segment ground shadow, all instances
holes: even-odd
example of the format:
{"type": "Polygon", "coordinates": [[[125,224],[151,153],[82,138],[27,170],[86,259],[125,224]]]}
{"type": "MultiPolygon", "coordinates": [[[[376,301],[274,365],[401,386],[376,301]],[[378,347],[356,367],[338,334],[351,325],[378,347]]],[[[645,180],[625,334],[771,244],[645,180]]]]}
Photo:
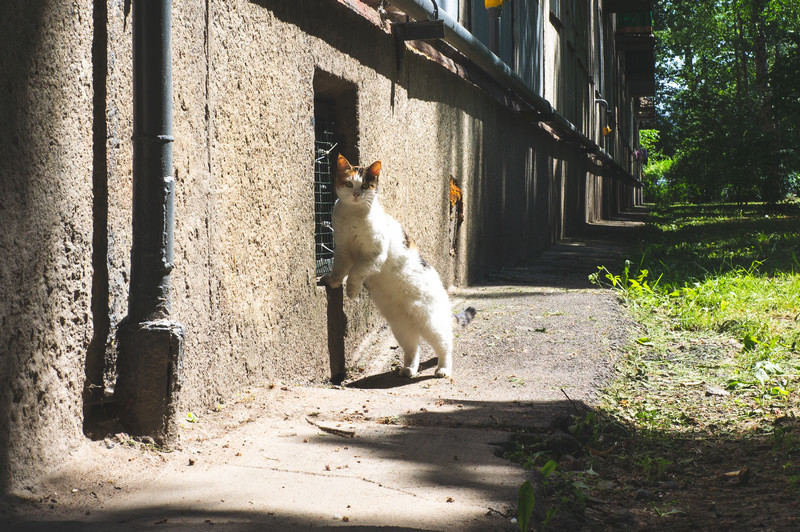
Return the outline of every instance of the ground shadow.
{"type": "MultiPolygon", "coordinates": [[[[312,441],[336,449],[345,443],[354,453],[390,463],[393,469],[403,472],[405,481],[420,485],[466,487],[494,498],[508,490],[502,479],[477,473],[482,466],[498,463],[510,451],[535,442],[543,460],[532,464],[537,471],[545,460],[555,460],[558,468],[548,477],[547,488],[541,491],[543,511],[557,509],[547,528],[553,530],[649,530],[664,529],[689,530],[793,530],[800,520],[796,502],[796,488],[793,484],[776,485],[775,480],[798,453],[800,425],[794,420],[780,422],[781,436],[742,434],[694,439],[671,428],[641,432],[617,428],[613,431],[598,430],[603,437],[597,449],[598,431],[588,433],[590,440],[576,435],[568,427],[591,411],[585,404],[562,401],[510,404],[505,402],[465,401],[462,408],[445,413],[417,412],[401,416],[401,430],[373,432],[360,430],[352,440],[320,432],[312,441]],[[562,411],[569,415],[538,427],[528,428],[518,422],[502,427],[491,426],[492,416],[519,420],[519,407],[532,413],[562,411]],[[635,449],[647,449],[648,460],[631,460],[627,455],[635,449]],[[728,474],[749,465],[750,474],[745,478],[728,474]],[[479,439],[489,452],[473,452],[479,439]],[[574,505],[577,492],[585,493],[582,504],[574,505]],[[470,419],[486,419],[483,425],[473,424],[470,419]],[[563,480],[571,491],[560,493],[563,480]],[[501,429],[483,437],[489,428],[501,429]]],[[[187,530],[212,527],[216,530],[273,530],[327,528],[313,512],[286,512],[277,507],[268,511],[226,511],[199,508],[188,502],[183,506],[164,507],[155,502],[151,505],[71,519],[42,517],[5,519],[6,530],[126,530],[148,528],[187,530]]],[[[499,531],[516,529],[506,518],[498,521],[499,531]]],[[[25,506],[31,503],[21,498],[5,502],[25,506]]],[[[380,527],[386,530],[415,530],[403,527],[380,527]]],[[[513,508],[517,499],[509,495],[509,506],[513,508]]],[[[531,472],[531,478],[541,483],[543,479],[531,472]]],[[[369,530],[354,523],[350,528],[369,530]]]]}
{"type": "MultiPolygon", "coordinates": [[[[399,371],[391,370],[386,372],[374,375],[367,376],[345,384],[345,387],[357,389],[384,389],[399,388],[432,379],[436,379],[435,375],[421,375],[411,378],[400,375],[399,371]]],[[[437,363],[437,358],[433,358],[419,364],[419,372],[435,367],[437,363]]]]}
{"type": "MultiPolygon", "coordinates": [[[[309,516],[295,515],[279,512],[205,510],[188,506],[184,508],[162,508],[157,505],[135,508],[122,512],[108,512],[101,521],[77,520],[44,519],[7,522],[7,531],[22,530],[29,532],[102,532],[120,530],[138,530],[145,529],[193,531],[202,530],[249,532],[300,530],[311,528],[315,530],[340,530],[342,525],[320,526],[320,520],[309,516]]],[[[419,529],[406,527],[380,526],[381,531],[414,531],[419,529]]],[[[347,526],[347,530],[375,530],[374,526],[347,526]]]]}

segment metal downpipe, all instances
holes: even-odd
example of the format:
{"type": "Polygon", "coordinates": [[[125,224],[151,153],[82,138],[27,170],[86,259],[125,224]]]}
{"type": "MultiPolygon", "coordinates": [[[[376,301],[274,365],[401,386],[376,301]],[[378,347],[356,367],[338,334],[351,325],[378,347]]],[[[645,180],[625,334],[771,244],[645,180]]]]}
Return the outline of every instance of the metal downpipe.
{"type": "Polygon", "coordinates": [[[468,58],[485,71],[491,74],[500,82],[520,96],[531,109],[546,116],[554,111],[550,103],[537,94],[500,59],[446,12],[438,8],[436,2],[429,0],[391,0],[391,3],[417,21],[432,20],[442,20],[445,30],[445,41],[468,58]]]}
{"type": "Polygon", "coordinates": [[[171,0],[138,0],[133,3],[133,215],[129,319],[138,322],[166,318],[170,312],[170,274],[173,268],[174,240],[174,188],[172,150],[173,141],[172,128],[171,15],[171,0]]]}
{"type": "Polygon", "coordinates": [[[131,271],[127,316],[120,325],[118,332],[118,376],[114,398],[124,406],[120,419],[131,434],[151,437],[162,445],[169,445],[177,436],[175,406],[183,375],[182,368],[184,329],[179,323],[169,320],[171,280],[174,252],[174,206],[175,184],[173,175],[171,19],[172,0],[134,0],[132,5],[133,71],[133,185],[131,271]]]}

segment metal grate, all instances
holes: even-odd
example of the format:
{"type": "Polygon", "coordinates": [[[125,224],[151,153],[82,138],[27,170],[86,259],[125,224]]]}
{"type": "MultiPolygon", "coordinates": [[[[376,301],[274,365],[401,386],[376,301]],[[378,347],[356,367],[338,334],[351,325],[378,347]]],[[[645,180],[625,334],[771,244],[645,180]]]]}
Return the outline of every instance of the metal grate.
{"type": "Polygon", "coordinates": [[[332,269],[334,249],[333,232],[331,224],[331,216],[334,203],[336,198],[333,186],[333,151],[336,145],[333,121],[319,117],[315,117],[315,143],[314,150],[315,154],[314,173],[315,223],[315,249],[316,275],[320,276],[330,273],[332,269]]]}

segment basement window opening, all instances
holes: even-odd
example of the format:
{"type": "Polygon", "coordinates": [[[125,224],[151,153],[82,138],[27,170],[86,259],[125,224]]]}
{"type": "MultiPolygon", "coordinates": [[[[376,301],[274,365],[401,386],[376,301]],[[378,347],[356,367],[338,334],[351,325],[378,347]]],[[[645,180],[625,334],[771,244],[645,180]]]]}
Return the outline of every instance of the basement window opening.
{"type": "Polygon", "coordinates": [[[315,114],[314,170],[315,250],[316,276],[322,276],[331,272],[334,252],[333,233],[331,222],[332,210],[336,198],[333,182],[333,155],[337,145],[334,128],[336,123],[328,117],[321,115],[315,114]]]}
{"type": "Polygon", "coordinates": [[[341,154],[354,164],[358,164],[358,155],[357,93],[355,84],[320,70],[315,73],[313,82],[314,90],[314,220],[315,271],[317,278],[332,272],[334,249],[333,230],[331,224],[333,206],[337,198],[334,186],[337,156],[341,154]]]}

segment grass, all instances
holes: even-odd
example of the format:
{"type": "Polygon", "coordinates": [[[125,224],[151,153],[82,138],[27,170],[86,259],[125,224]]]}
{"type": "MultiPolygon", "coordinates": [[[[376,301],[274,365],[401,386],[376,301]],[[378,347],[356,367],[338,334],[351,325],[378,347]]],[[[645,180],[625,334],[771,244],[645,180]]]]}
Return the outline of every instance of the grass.
{"type": "Polygon", "coordinates": [[[540,468],[554,458],[560,465],[549,479],[548,509],[557,510],[555,527],[601,529],[610,523],[621,529],[651,528],[706,529],[791,528],[800,524],[784,512],[785,504],[800,495],[800,317],[800,204],[787,204],[766,212],[762,206],[711,205],[675,205],[653,212],[643,234],[642,242],[624,265],[599,266],[594,282],[614,289],[638,327],[616,367],[616,377],[606,389],[596,410],[576,415],[567,431],[581,444],[582,451],[565,453],[539,443],[521,440],[508,456],[531,468],[540,468]],[[744,509],[759,506],[756,518],[744,509]]]}
{"type": "Polygon", "coordinates": [[[615,288],[644,333],[628,350],[626,361],[620,365],[621,377],[605,394],[618,413],[632,419],[645,428],[665,427],[692,432],[702,431],[708,423],[739,431],[741,422],[765,421],[794,412],[800,396],[800,211],[794,204],[764,216],[756,207],[747,211],[732,205],[684,206],[657,211],[647,227],[645,238],[636,255],[617,276],[601,267],[595,280],[615,288]],[[636,385],[649,380],[656,375],[659,383],[658,390],[636,385]],[[664,407],[679,402],[681,409],[664,407]],[[690,391],[701,387],[702,397],[690,391]],[[686,404],[689,395],[698,401],[686,404]],[[718,408],[707,408],[710,401],[718,408]]]}

